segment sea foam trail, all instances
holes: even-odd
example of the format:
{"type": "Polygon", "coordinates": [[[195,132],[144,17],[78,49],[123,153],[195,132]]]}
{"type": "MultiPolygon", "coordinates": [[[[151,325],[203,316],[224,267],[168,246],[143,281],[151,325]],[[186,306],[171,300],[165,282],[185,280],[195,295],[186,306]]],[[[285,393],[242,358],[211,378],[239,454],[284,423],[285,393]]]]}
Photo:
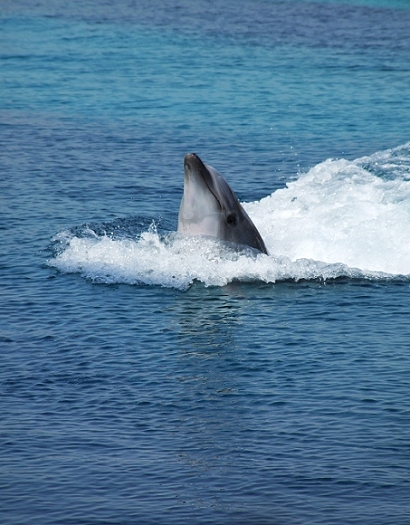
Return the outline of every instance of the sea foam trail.
{"type": "Polygon", "coordinates": [[[359,268],[364,272],[384,272],[390,274],[410,274],[410,144],[387,152],[383,152],[351,162],[344,160],[328,160],[316,166],[283,189],[257,202],[245,206],[262,235],[270,253],[281,254],[293,261],[304,258],[331,263],[341,262],[351,267],[359,268]]]}
{"type": "Polygon", "coordinates": [[[257,254],[251,250],[233,250],[209,239],[181,237],[175,234],[160,235],[154,227],[131,238],[119,239],[105,235],[98,235],[91,230],[83,230],[81,234],[65,232],[57,237],[61,247],[49,264],[64,272],[77,272],[95,281],[107,283],[150,284],[186,289],[196,280],[208,285],[223,286],[234,280],[274,282],[289,279],[333,279],[341,276],[375,279],[410,275],[410,142],[404,146],[352,161],[343,160],[328,160],[319,164],[282,189],[256,202],[243,204],[264,239],[270,255],[257,254]]]}

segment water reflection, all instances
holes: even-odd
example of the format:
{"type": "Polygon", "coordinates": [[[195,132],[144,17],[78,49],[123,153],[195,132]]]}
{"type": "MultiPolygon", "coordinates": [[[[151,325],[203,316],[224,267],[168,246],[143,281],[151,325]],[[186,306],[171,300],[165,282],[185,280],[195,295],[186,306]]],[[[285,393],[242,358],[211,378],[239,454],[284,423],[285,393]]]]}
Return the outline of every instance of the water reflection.
{"type": "Polygon", "coordinates": [[[246,303],[228,295],[226,291],[215,288],[198,290],[194,287],[190,292],[182,297],[177,306],[177,321],[179,332],[178,337],[181,351],[188,354],[193,352],[206,355],[215,352],[219,352],[223,350],[232,350],[236,345],[236,334],[240,318],[240,314],[246,303]]]}
{"type": "Polygon", "coordinates": [[[186,471],[186,478],[179,486],[177,497],[197,506],[199,501],[203,507],[217,507],[226,511],[226,491],[230,492],[229,500],[240,508],[241,502],[236,500],[237,480],[242,478],[237,474],[247,468],[247,452],[251,450],[250,440],[253,433],[253,415],[246,394],[247,388],[245,383],[248,342],[240,340],[244,319],[253,307],[250,295],[252,289],[234,284],[223,288],[205,288],[201,285],[195,286],[188,292],[179,296],[173,307],[173,318],[177,332],[178,356],[175,373],[178,384],[179,409],[175,429],[178,433],[178,446],[175,450],[177,464],[186,471]],[[225,492],[224,502],[220,497],[221,486],[225,492]]]}

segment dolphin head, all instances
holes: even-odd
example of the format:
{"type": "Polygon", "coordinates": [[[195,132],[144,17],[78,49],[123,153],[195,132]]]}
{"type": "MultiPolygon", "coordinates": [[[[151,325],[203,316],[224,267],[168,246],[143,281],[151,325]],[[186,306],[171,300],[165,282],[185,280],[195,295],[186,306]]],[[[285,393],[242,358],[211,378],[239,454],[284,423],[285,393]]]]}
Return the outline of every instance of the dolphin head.
{"type": "Polygon", "coordinates": [[[238,200],[232,189],[223,177],[212,167],[204,164],[196,153],[186,154],[184,161],[184,192],[179,211],[178,226],[178,232],[188,235],[205,235],[214,237],[221,240],[249,246],[267,254],[264,243],[258,231],[238,200]]]}

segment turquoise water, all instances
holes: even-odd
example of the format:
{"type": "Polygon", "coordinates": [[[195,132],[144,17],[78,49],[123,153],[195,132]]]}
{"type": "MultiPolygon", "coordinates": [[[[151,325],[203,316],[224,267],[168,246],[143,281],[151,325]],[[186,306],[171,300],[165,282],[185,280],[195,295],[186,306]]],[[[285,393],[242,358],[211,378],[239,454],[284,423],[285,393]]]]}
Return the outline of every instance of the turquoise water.
{"type": "Polygon", "coordinates": [[[367,524],[408,524],[410,519],[410,249],[408,239],[410,228],[410,2],[253,1],[83,2],[79,5],[54,0],[45,2],[3,2],[0,7],[0,224],[1,230],[0,321],[0,519],[5,524],[367,524]],[[175,233],[183,183],[183,156],[193,150],[226,177],[263,236],[270,256],[233,251],[208,239],[180,238],[175,233]]]}

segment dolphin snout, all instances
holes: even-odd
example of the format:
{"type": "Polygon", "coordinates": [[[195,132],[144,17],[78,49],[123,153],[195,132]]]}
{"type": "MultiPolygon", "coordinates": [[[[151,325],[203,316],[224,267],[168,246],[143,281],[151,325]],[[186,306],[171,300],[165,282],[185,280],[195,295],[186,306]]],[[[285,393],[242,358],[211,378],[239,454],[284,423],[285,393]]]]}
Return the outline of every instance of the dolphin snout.
{"type": "Polygon", "coordinates": [[[198,168],[203,164],[200,158],[194,153],[190,153],[186,155],[185,154],[184,163],[184,167],[190,169],[191,171],[194,167],[198,168]]]}

